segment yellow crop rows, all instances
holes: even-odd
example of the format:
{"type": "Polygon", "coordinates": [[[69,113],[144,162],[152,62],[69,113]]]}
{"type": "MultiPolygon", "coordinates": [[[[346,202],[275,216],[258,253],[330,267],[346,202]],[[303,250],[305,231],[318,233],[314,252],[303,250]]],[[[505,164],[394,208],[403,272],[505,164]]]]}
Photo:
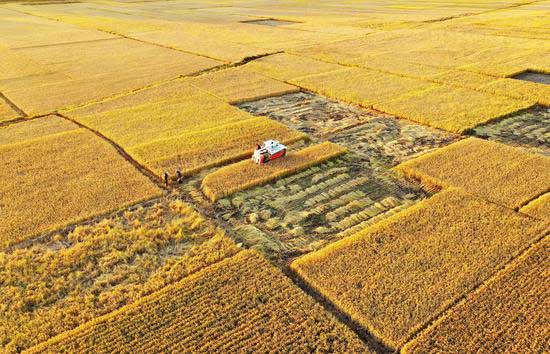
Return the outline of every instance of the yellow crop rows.
{"type": "Polygon", "coordinates": [[[0,145],[3,145],[20,143],[27,140],[39,139],[51,135],[77,129],[79,128],[77,125],[69,121],[53,115],[27,121],[22,124],[15,124],[8,127],[0,128],[0,145]]]}
{"type": "Polygon", "coordinates": [[[547,283],[548,279],[547,266],[550,261],[550,241],[547,237],[510,265],[477,291],[468,296],[465,300],[453,308],[417,338],[405,346],[403,353],[420,353],[435,352],[460,353],[473,352],[484,353],[507,352],[544,352],[547,348],[547,338],[550,333],[547,324],[550,320],[548,310],[548,299],[550,295],[547,283]]]}
{"type": "Polygon", "coordinates": [[[278,270],[254,251],[243,251],[133,304],[67,332],[31,349],[28,353],[47,352],[78,352],[92,350],[97,353],[129,351],[146,352],[150,351],[169,352],[231,352],[244,351],[267,352],[297,352],[308,351],[312,348],[325,352],[369,352],[354,333],[339,323],[318,304],[300,290],[278,270]]]}
{"type": "Polygon", "coordinates": [[[451,186],[461,188],[475,195],[511,208],[518,208],[550,189],[550,158],[544,156],[528,153],[500,143],[473,138],[468,138],[397,166],[397,170],[404,175],[418,179],[426,185],[451,186]]]}
{"type": "Polygon", "coordinates": [[[298,77],[324,73],[344,68],[342,66],[312,59],[305,57],[301,57],[285,53],[280,53],[278,54],[272,55],[257,59],[247,64],[246,67],[253,70],[278,80],[287,81],[298,77]]]}
{"type": "Polygon", "coordinates": [[[289,175],[300,171],[345,153],[348,150],[332,142],[324,142],[287,155],[285,158],[272,161],[265,165],[259,165],[249,160],[237,163],[221,168],[214,172],[207,175],[202,182],[202,188],[204,193],[213,201],[251,187],[260,185],[289,175]]]}
{"type": "Polygon", "coordinates": [[[0,99],[0,122],[11,120],[17,118],[18,116],[17,112],[14,111],[9,105],[2,101],[1,97],[0,99]]]}
{"type": "Polygon", "coordinates": [[[524,213],[531,216],[544,220],[545,219],[550,220],[550,193],[547,193],[532,201],[520,209],[520,212],[524,213]]]}
{"type": "Polygon", "coordinates": [[[220,71],[209,74],[191,78],[187,80],[190,84],[200,88],[232,104],[247,101],[251,101],[273,96],[276,96],[288,93],[298,92],[299,88],[267,77],[250,70],[245,65],[220,71]]]}
{"type": "Polygon", "coordinates": [[[300,258],[292,263],[292,267],[310,284],[386,344],[396,349],[403,345],[410,336],[453,303],[456,299],[470,291],[500,267],[508,262],[524,248],[543,234],[547,225],[454,189],[442,192],[386,220],[369,227],[355,235],[300,258]]]}
{"type": "MultiPolygon", "coordinates": [[[[91,216],[109,211],[159,194],[160,190],[119,155],[110,145],[93,134],[82,129],[77,129],[49,135],[38,138],[0,146],[0,161],[3,167],[0,171],[0,202],[3,206],[0,212],[0,217],[3,221],[0,225],[0,247],[5,247],[20,242],[33,236],[91,216]]],[[[3,134],[9,135],[12,127],[17,131],[24,127],[20,124],[35,123],[31,121],[3,128],[3,134]]],[[[34,129],[43,129],[35,124],[34,129]]],[[[32,125],[28,131],[32,135],[32,125]]]]}
{"type": "Polygon", "coordinates": [[[80,226],[67,234],[57,234],[49,241],[40,241],[0,257],[0,271],[2,278],[0,289],[0,342],[7,353],[17,352],[47,340],[51,337],[133,302],[206,267],[238,252],[239,248],[220,230],[186,204],[176,200],[172,201],[160,201],[150,206],[140,207],[90,225],[80,226]]]}
{"type": "Polygon", "coordinates": [[[136,160],[142,163],[159,175],[166,171],[172,171],[178,169],[185,175],[192,174],[202,169],[216,166],[251,156],[255,145],[269,139],[275,139],[287,144],[308,138],[305,134],[290,129],[282,124],[263,117],[256,117],[234,123],[219,126],[170,138],[131,147],[127,150],[136,160]]]}

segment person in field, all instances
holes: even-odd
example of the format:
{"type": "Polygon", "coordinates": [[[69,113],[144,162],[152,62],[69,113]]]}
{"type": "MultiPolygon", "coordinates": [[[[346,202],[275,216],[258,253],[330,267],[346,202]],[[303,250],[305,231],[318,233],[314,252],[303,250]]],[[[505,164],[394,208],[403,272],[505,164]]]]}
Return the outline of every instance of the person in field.
{"type": "Polygon", "coordinates": [[[168,186],[169,182],[169,176],[168,172],[165,171],[163,175],[163,178],[166,186],[168,186]]]}

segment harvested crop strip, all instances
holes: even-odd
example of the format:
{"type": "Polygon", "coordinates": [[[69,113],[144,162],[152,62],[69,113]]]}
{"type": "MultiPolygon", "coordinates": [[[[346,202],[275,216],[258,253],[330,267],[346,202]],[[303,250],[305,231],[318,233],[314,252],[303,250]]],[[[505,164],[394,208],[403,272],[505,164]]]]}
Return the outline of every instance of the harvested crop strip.
{"type": "Polygon", "coordinates": [[[545,220],[544,219],[550,220],[550,193],[547,193],[542,196],[532,201],[528,204],[521,208],[520,211],[521,212],[539,219],[545,220]]]}
{"type": "Polygon", "coordinates": [[[240,249],[211,222],[198,213],[189,205],[177,199],[168,198],[142,205],[87,225],[81,225],[70,231],[63,231],[11,253],[3,254],[0,258],[0,275],[2,279],[0,286],[0,324],[0,346],[6,353],[17,352],[47,340],[51,337],[120,308],[225,258],[236,254],[240,249]]]}
{"type": "Polygon", "coordinates": [[[536,102],[520,100],[504,96],[499,96],[464,88],[439,85],[425,90],[419,90],[387,100],[375,103],[374,108],[427,125],[453,132],[462,133],[476,126],[532,106],[536,102]]]}
{"type": "Polygon", "coordinates": [[[299,88],[270,78],[248,69],[244,66],[241,66],[215,72],[210,74],[194,77],[186,80],[191,84],[204,90],[230,103],[236,103],[253,100],[295,92],[299,92],[299,88]]]}
{"type": "Polygon", "coordinates": [[[328,352],[364,352],[369,351],[355,334],[338,322],[311,298],[306,295],[278,270],[254,251],[242,251],[236,255],[207,268],[132,304],[56,337],[31,349],[30,352],[80,352],[90,350],[99,353],[118,351],[137,352],[269,352],[310,351],[312,347],[328,352]]]}
{"type": "Polygon", "coordinates": [[[203,169],[242,159],[251,155],[256,144],[268,139],[275,139],[287,144],[308,138],[305,134],[290,129],[279,123],[263,117],[257,117],[188,134],[183,134],[173,138],[159,140],[129,148],[128,152],[138,160],[160,175],[167,170],[172,171],[179,168],[184,175],[189,175],[203,169]]]}
{"type": "Polygon", "coordinates": [[[462,302],[453,308],[421,335],[405,346],[404,353],[426,353],[430,352],[463,353],[471,352],[482,353],[517,353],[521,352],[542,353],[546,351],[550,334],[549,326],[550,314],[548,310],[548,300],[550,296],[550,289],[548,285],[548,265],[550,261],[550,239],[547,237],[506,268],[477,291],[471,294],[462,302]]]}
{"type": "Polygon", "coordinates": [[[292,263],[292,267],[310,284],[386,344],[396,349],[403,345],[407,339],[455,301],[473,289],[544,233],[549,225],[477,198],[459,190],[451,189],[442,192],[386,220],[367,228],[355,235],[333,244],[319,251],[306,255],[292,263]]]}
{"type": "Polygon", "coordinates": [[[430,83],[417,79],[404,77],[365,69],[355,68],[348,68],[341,70],[298,78],[288,81],[293,84],[332,98],[367,107],[394,99],[402,95],[413,92],[426,90],[438,86],[434,83],[430,83]]]}
{"type": "Polygon", "coordinates": [[[287,81],[298,77],[317,74],[342,69],[342,66],[335,64],[328,63],[305,57],[301,57],[294,55],[283,53],[267,56],[253,61],[247,64],[246,67],[260,73],[278,80],[287,81]]]}
{"type": "Polygon", "coordinates": [[[459,187],[475,195],[511,208],[519,207],[550,189],[550,157],[527,153],[519,149],[495,142],[473,138],[469,138],[440,149],[434,152],[404,163],[395,167],[398,171],[409,177],[421,180],[424,184],[431,185],[459,187]]]}
{"type": "Polygon", "coordinates": [[[251,187],[267,183],[305,169],[345,153],[347,150],[339,145],[329,142],[325,142],[320,144],[309,147],[294,153],[289,154],[284,158],[275,160],[264,165],[257,164],[250,160],[243,161],[229,166],[223,167],[205,177],[202,182],[202,188],[204,193],[213,201],[251,187]]]}
{"type": "MultiPolygon", "coordinates": [[[[110,211],[158,195],[161,191],[157,187],[125,160],[107,143],[86,130],[79,129],[50,135],[37,139],[6,145],[0,145],[0,203],[2,207],[0,211],[0,236],[0,248],[15,244],[31,237],[92,216],[110,211]]],[[[21,129],[16,124],[14,129],[21,129]]]]}

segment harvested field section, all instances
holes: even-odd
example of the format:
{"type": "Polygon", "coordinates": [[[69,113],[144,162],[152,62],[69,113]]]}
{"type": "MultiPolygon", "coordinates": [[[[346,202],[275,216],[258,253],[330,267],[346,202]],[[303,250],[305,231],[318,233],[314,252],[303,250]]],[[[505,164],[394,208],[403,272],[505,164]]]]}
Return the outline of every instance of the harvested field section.
{"type": "Polygon", "coordinates": [[[458,139],[456,135],[403,120],[375,111],[362,109],[354,106],[327,99],[321,96],[305,92],[300,92],[239,104],[240,108],[256,115],[265,115],[295,129],[310,134],[325,138],[344,146],[364,158],[370,167],[384,170],[417,155],[448,144],[458,139]]]}
{"type": "Polygon", "coordinates": [[[319,251],[306,255],[292,263],[292,267],[307,282],[387,345],[396,349],[400,347],[416,332],[460,298],[468,293],[516,256],[528,245],[543,236],[548,224],[528,218],[510,210],[482,200],[455,189],[443,191],[395,216],[365,229],[353,236],[333,244],[319,251]]]}
{"type": "Polygon", "coordinates": [[[307,58],[284,53],[280,53],[267,56],[252,61],[245,66],[250,69],[281,81],[287,81],[298,77],[319,74],[326,72],[338,70],[343,68],[342,66],[307,58]]]}
{"type": "Polygon", "coordinates": [[[254,186],[261,185],[303,170],[343,154],[347,151],[345,148],[329,142],[324,142],[289,154],[283,159],[278,159],[270,162],[264,165],[260,165],[250,160],[242,161],[238,163],[221,168],[205,177],[201,184],[203,192],[213,201],[230,195],[236,192],[247,189],[254,186]]]}
{"type": "Polygon", "coordinates": [[[12,353],[21,351],[86,322],[120,308],[225,258],[238,252],[239,248],[211,222],[193,210],[191,206],[173,198],[168,198],[133,207],[108,218],[77,227],[70,231],[64,231],[0,257],[0,274],[3,280],[0,286],[0,306],[4,309],[0,314],[0,323],[3,329],[0,333],[0,342],[4,351],[12,353]]]}
{"type": "Polygon", "coordinates": [[[440,149],[434,152],[404,163],[396,167],[398,171],[406,176],[418,179],[424,184],[433,185],[459,187],[481,198],[512,208],[517,208],[542,194],[550,189],[550,157],[527,153],[519,149],[495,142],[473,138],[469,138],[440,149]]]}
{"type": "Polygon", "coordinates": [[[404,348],[404,353],[422,353],[435,352],[458,353],[474,352],[479,353],[517,353],[521,352],[538,353],[545,352],[548,348],[550,314],[548,310],[550,294],[548,286],[548,265],[550,261],[550,239],[547,237],[510,265],[477,291],[467,296],[465,300],[451,309],[432,326],[404,348]]]}
{"type": "Polygon", "coordinates": [[[249,101],[299,91],[298,87],[294,86],[269,78],[249,69],[245,66],[238,66],[238,67],[217,71],[213,73],[190,78],[187,80],[190,84],[200,88],[230,103],[237,103],[245,101],[249,101]]]}
{"type": "Polygon", "coordinates": [[[16,124],[11,125],[7,127],[0,127],[0,145],[4,145],[18,143],[28,140],[39,139],[46,136],[73,130],[80,128],[77,125],[67,120],[53,115],[31,120],[16,124]]]}
{"type": "Polygon", "coordinates": [[[189,175],[203,169],[242,159],[251,156],[254,145],[268,139],[275,139],[287,144],[301,140],[308,139],[306,135],[290,129],[283,125],[263,117],[256,117],[238,122],[180,135],[176,137],[154,141],[141,145],[132,146],[127,151],[137,160],[145,165],[160,176],[165,171],[173,171],[177,169],[181,170],[184,175],[189,175]]]}
{"type": "MultiPolygon", "coordinates": [[[[0,202],[3,206],[0,212],[0,217],[3,221],[0,225],[0,249],[28,239],[34,236],[89,217],[116,209],[159,194],[160,190],[119,155],[117,151],[106,142],[86,130],[78,129],[18,143],[0,146],[0,160],[3,167],[0,171],[0,202]]],[[[17,123],[14,129],[20,129],[17,123]]]]}
{"type": "Polygon", "coordinates": [[[479,126],[472,130],[473,134],[479,137],[500,142],[508,145],[519,146],[533,152],[539,153],[550,157],[550,108],[538,107],[531,110],[485,125],[479,126]]]}
{"type": "Polygon", "coordinates": [[[234,228],[240,240],[250,247],[257,249],[274,258],[286,258],[315,250],[333,241],[354,233],[369,225],[408,207],[428,195],[418,185],[404,182],[370,170],[357,155],[349,153],[342,156],[269,184],[237,193],[228,198],[221,199],[214,205],[216,212],[234,228]]]}
{"type": "Polygon", "coordinates": [[[550,74],[533,72],[531,71],[526,71],[526,72],[516,75],[512,78],[519,80],[527,81],[537,83],[543,84],[550,85],[550,74]]]}
{"type": "Polygon", "coordinates": [[[546,193],[538,198],[531,201],[531,202],[520,209],[520,212],[542,220],[550,220],[550,193],[546,193]]]}
{"type": "Polygon", "coordinates": [[[395,99],[375,103],[373,108],[434,127],[457,133],[462,133],[481,124],[533,106],[534,102],[525,101],[503,96],[498,96],[462,88],[442,85],[424,90],[419,90],[405,94],[395,99]]]}
{"type": "Polygon", "coordinates": [[[330,100],[322,96],[305,92],[299,92],[279,96],[266,98],[255,101],[241,103],[236,106],[254,115],[267,116],[284,124],[308,134],[319,136],[324,136],[343,129],[360,124],[368,120],[371,116],[370,112],[365,110],[361,110],[353,106],[330,100]]]}
{"type": "Polygon", "coordinates": [[[236,352],[243,351],[268,352],[310,351],[312,347],[329,352],[365,352],[369,351],[356,335],[337,321],[268,262],[253,251],[245,251],[208,268],[120,310],[78,327],[34,348],[29,352],[70,352],[91,350],[101,353],[114,351],[207,352],[236,352]]]}

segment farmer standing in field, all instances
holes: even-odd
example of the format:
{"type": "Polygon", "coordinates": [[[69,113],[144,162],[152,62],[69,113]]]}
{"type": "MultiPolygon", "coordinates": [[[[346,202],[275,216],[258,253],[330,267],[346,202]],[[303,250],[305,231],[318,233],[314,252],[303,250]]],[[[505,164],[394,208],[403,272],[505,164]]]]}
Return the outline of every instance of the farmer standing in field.
{"type": "Polygon", "coordinates": [[[163,175],[163,178],[166,186],[168,186],[169,180],[169,176],[168,172],[165,171],[163,175]]]}

